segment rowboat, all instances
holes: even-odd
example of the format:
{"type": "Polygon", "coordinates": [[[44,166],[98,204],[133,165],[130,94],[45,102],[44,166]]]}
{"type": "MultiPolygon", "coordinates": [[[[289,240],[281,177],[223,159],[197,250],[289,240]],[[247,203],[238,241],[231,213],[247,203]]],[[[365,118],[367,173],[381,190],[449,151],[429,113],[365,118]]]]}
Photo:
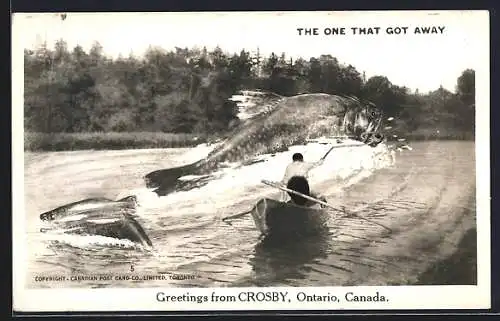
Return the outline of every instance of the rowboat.
{"type": "Polygon", "coordinates": [[[315,195],[307,195],[283,186],[279,183],[266,180],[261,180],[262,183],[281,190],[294,195],[300,196],[300,198],[292,197],[292,200],[288,202],[282,202],[268,198],[261,198],[251,210],[225,217],[221,220],[227,223],[228,220],[235,219],[246,215],[251,214],[256,227],[260,231],[262,235],[268,238],[289,239],[296,239],[297,237],[319,235],[328,230],[327,223],[332,214],[331,210],[340,213],[347,214],[351,217],[355,217],[379,226],[391,232],[393,232],[389,227],[359,215],[355,212],[348,211],[344,208],[339,209],[326,202],[326,198],[315,195]]]}
{"type": "Polygon", "coordinates": [[[300,206],[289,202],[282,202],[268,198],[261,198],[252,209],[250,213],[257,228],[263,236],[282,239],[285,238],[293,238],[316,235],[326,229],[326,225],[329,215],[325,208],[321,208],[319,204],[311,202],[304,206],[300,206]]]}

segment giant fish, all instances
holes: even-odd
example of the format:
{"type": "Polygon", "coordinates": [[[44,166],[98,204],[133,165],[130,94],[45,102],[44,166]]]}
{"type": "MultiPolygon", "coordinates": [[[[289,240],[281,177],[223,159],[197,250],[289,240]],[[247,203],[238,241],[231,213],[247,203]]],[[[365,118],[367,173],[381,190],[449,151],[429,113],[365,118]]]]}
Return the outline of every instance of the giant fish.
{"type": "Polygon", "coordinates": [[[308,94],[287,97],[260,91],[242,91],[240,95],[233,96],[232,100],[240,102],[238,116],[240,123],[226,137],[224,141],[205,158],[190,164],[178,167],[158,170],[145,175],[146,186],[153,189],[160,197],[175,191],[193,188],[200,182],[179,180],[182,176],[198,175],[202,181],[226,163],[237,162],[250,162],[257,156],[264,154],[272,154],[287,150],[289,146],[305,143],[309,140],[325,135],[334,136],[343,136],[363,142],[372,147],[380,143],[385,138],[380,131],[383,114],[381,110],[371,103],[363,101],[355,97],[343,96],[320,93],[308,94]]]}
{"type": "Polygon", "coordinates": [[[68,204],[41,214],[39,218],[43,221],[50,222],[52,228],[64,231],[66,233],[86,235],[98,235],[120,239],[126,239],[139,244],[144,245],[152,246],[152,242],[141,225],[134,217],[133,213],[135,210],[137,203],[135,196],[129,196],[122,199],[115,201],[105,198],[90,198],[68,204]]]}

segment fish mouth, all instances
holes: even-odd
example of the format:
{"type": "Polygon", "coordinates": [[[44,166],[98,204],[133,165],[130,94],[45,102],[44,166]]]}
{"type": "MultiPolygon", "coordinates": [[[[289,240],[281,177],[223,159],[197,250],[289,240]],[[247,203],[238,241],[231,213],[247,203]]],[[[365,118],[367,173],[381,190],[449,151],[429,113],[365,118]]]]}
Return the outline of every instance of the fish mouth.
{"type": "Polygon", "coordinates": [[[53,221],[55,217],[55,213],[52,209],[52,211],[50,211],[40,214],[40,219],[43,221],[53,221]]]}
{"type": "Polygon", "coordinates": [[[382,120],[382,117],[379,117],[378,119],[370,121],[369,124],[364,132],[360,135],[361,141],[371,147],[375,147],[384,140],[385,136],[380,131],[381,124],[382,120]]]}
{"type": "Polygon", "coordinates": [[[382,120],[382,116],[380,116],[370,121],[365,133],[379,133],[379,132],[381,125],[382,120]]]}

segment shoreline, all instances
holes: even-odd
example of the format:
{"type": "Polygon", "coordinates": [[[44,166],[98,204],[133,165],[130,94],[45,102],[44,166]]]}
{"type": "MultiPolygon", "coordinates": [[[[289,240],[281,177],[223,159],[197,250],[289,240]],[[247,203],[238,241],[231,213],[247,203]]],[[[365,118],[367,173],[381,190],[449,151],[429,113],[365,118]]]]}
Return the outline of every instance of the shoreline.
{"type": "Polygon", "coordinates": [[[456,251],[449,256],[434,263],[425,271],[419,275],[417,281],[411,285],[477,285],[477,235],[476,226],[467,230],[462,237],[459,243],[456,251]]]}
{"type": "Polygon", "coordinates": [[[40,133],[26,132],[24,135],[24,152],[47,152],[70,151],[99,150],[116,150],[139,149],[153,149],[176,148],[193,147],[208,141],[207,137],[201,135],[154,132],[105,132],[83,133],[40,133]]]}
{"type": "MultiPolygon", "coordinates": [[[[191,148],[206,143],[210,144],[211,140],[207,136],[191,134],[180,134],[156,132],[116,132],[100,133],[25,133],[24,138],[24,152],[48,152],[71,151],[100,150],[157,149],[180,148],[191,148]]],[[[464,133],[463,135],[446,135],[438,136],[434,135],[418,134],[400,135],[407,143],[411,142],[432,141],[475,141],[475,139],[464,133]]],[[[397,142],[397,139],[391,138],[387,142],[397,142]]]]}

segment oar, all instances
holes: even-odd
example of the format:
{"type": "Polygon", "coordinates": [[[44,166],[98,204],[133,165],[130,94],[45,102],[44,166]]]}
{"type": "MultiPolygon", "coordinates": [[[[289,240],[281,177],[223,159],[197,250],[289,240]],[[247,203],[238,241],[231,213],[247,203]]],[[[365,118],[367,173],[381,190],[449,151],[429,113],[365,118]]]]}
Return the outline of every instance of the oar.
{"type": "Polygon", "coordinates": [[[232,225],[228,222],[226,222],[226,220],[231,219],[233,219],[241,217],[248,214],[252,212],[253,208],[252,209],[252,210],[247,211],[240,213],[232,215],[222,218],[222,221],[228,223],[226,224],[232,225]]]}
{"type": "Polygon", "coordinates": [[[315,198],[287,188],[282,186],[279,184],[270,181],[264,180],[262,180],[262,183],[279,189],[294,194],[298,195],[304,198],[325,206],[337,211],[346,213],[350,216],[354,216],[358,218],[379,226],[380,226],[389,231],[392,232],[392,231],[389,227],[363,217],[358,215],[355,213],[346,211],[345,208],[343,210],[336,208],[329,204],[325,202],[315,198]]]}
{"type": "Polygon", "coordinates": [[[278,183],[273,182],[266,180],[262,180],[261,182],[265,184],[279,189],[283,191],[289,192],[300,196],[307,199],[325,206],[327,206],[336,210],[341,211],[338,209],[334,208],[329,204],[313,197],[295,191],[282,186],[278,183]]]}

